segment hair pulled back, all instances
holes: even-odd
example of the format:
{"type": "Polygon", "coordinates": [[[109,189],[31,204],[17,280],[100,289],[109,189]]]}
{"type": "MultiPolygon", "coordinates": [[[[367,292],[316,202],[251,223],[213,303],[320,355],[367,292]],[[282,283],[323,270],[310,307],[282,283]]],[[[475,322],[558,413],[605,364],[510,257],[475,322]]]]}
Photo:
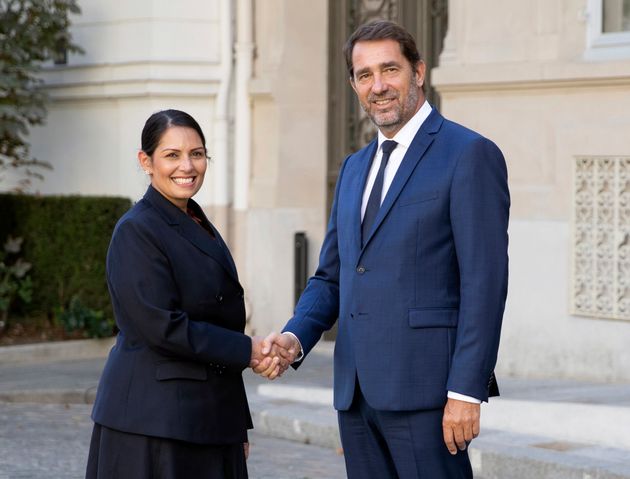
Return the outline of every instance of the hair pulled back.
{"type": "Polygon", "coordinates": [[[200,126],[194,118],[187,113],[179,110],[171,109],[167,109],[152,114],[147,120],[142,131],[141,138],[141,148],[144,153],[151,157],[155,151],[165,131],[172,126],[185,127],[191,128],[197,132],[204,146],[204,150],[206,149],[205,142],[205,138],[200,126]]]}

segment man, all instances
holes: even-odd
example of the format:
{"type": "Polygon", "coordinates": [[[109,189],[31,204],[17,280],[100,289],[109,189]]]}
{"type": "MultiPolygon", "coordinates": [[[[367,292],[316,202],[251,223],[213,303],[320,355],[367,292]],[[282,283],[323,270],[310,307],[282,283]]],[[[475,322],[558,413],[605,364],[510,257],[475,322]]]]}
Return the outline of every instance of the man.
{"type": "Polygon", "coordinates": [[[509,205],[506,166],[501,152],[491,141],[446,119],[426,102],[424,90],[425,68],[410,34],[393,22],[377,21],[358,27],[344,47],[351,84],[363,109],[378,128],[378,136],[369,145],[348,157],[341,167],[328,227],[316,273],[312,277],[282,335],[270,334],[267,343],[302,352],[294,368],[338,318],[339,323],[334,360],[334,399],[349,478],[414,478],[429,479],[473,477],[466,446],[479,432],[480,402],[488,399],[488,386],[496,360],[507,286],[507,232],[509,205]]]}

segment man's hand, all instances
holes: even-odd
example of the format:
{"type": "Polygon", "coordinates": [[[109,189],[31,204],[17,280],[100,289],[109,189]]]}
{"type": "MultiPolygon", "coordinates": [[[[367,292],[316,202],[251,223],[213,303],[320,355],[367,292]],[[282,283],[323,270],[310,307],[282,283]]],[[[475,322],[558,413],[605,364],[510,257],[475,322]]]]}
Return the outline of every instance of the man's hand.
{"type": "Polygon", "coordinates": [[[262,337],[256,336],[251,337],[252,347],[250,366],[257,374],[263,374],[267,377],[273,374],[278,375],[280,370],[280,356],[276,355],[274,356],[263,353],[264,341],[262,337]]]}
{"type": "Polygon", "coordinates": [[[471,403],[449,398],[445,407],[442,425],[444,440],[449,452],[454,455],[457,454],[457,449],[464,450],[471,441],[479,435],[480,427],[480,404],[471,403]]]}
{"type": "Polygon", "coordinates": [[[265,356],[278,358],[277,369],[262,363],[260,365],[253,367],[254,371],[262,376],[272,380],[282,375],[299,354],[300,348],[299,342],[292,336],[287,334],[279,334],[272,331],[263,341],[261,353],[265,356]]]}

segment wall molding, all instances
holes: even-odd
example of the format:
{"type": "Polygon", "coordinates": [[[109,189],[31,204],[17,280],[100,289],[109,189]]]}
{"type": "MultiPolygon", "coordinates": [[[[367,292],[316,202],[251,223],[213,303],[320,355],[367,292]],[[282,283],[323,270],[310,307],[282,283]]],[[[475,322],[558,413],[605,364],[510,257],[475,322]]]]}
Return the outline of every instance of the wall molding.
{"type": "Polygon", "coordinates": [[[217,95],[221,80],[221,72],[219,66],[214,64],[191,62],[167,62],[135,62],[115,64],[96,64],[76,66],[50,67],[43,70],[40,76],[44,81],[43,89],[47,91],[53,101],[126,98],[133,97],[161,96],[208,97],[217,95]]]}
{"type": "Polygon", "coordinates": [[[434,85],[440,94],[445,94],[461,92],[484,92],[551,89],[572,89],[617,87],[630,85],[630,61],[598,63],[539,64],[499,65],[495,64],[458,66],[450,65],[435,68],[432,72],[434,85]]]}

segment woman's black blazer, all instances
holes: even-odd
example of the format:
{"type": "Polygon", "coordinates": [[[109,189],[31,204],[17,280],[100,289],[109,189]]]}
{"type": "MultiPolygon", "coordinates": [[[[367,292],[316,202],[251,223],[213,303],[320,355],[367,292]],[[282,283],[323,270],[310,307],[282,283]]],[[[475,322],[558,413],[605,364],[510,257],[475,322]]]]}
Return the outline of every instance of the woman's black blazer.
{"type": "MultiPolygon", "coordinates": [[[[114,230],[107,256],[107,279],[119,334],[107,361],[99,385],[91,418],[97,423],[125,432],[182,440],[203,444],[232,444],[247,441],[247,431],[252,425],[241,373],[249,364],[251,355],[251,339],[244,334],[245,316],[243,293],[231,255],[217,230],[207,223],[214,232],[214,238],[202,227],[150,186],[144,197],[120,219],[114,230]]],[[[197,204],[190,199],[189,205],[199,218],[207,219],[197,204]]]]}

